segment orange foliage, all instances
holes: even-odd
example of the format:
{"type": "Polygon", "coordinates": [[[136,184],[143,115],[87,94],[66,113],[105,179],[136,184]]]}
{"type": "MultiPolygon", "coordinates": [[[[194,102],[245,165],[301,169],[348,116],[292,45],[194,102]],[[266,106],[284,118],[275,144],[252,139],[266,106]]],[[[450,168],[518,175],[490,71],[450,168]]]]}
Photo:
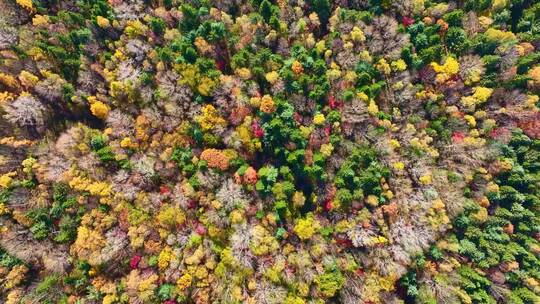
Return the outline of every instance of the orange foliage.
{"type": "Polygon", "coordinates": [[[200,158],[208,163],[208,167],[222,170],[223,171],[228,169],[230,160],[228,156],[226,154],[219,150],[215,149],[205,149],[201,154],[200,158]]]}

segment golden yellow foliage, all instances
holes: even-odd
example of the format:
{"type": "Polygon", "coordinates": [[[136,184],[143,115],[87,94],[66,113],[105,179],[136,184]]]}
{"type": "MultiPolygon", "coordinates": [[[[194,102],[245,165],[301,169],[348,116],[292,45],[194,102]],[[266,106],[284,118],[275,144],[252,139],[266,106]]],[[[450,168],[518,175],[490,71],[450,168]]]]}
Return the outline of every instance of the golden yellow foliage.
{"type": "Polygon", "coordinates": [[[95,116],[101,119],[106,119],[110,110],[109,106],[100,101],[97,101],[93,103],[90,106],[91,113],[95,116]]]}
{"type": "Polygon", "coordinates": [[[34,9],[33,5],[32,0],[16,0],[16,3],[20,5],[22,7],[30,11],[33,11],[34,9]]]}
{"type": "Polygon", "coordinates": [[[270,83],[273,84],[279,79],[279,74],[275,71],[271,71],[265,75],[266,80],[270,83]]]}
{"type": "Polygon", "coordinates": [[[323,125],[325,123],[326,119],[323,113],[318,113],[314,116],[313,121],[313,123],[316,125],[323,125]]]}
{"type": "Polygon", "coordinates": [[[318,221],[314,219],[313,215],[309,214],[305,219],[299,219],[294,228],[294,231],[300,239],[305,240],[310,239],[320,227],[320,225],[318,221]]]}
{"type": "Polygon", "coordinates": [[[5,188],[9,188],[12,184],[14,175],[15,176],[16,176],[16,172],[12,171],[4,174],[0,176],[0,187],[5,188]]]}
{"type": "Polygon", "coordinates": [[[0,83],[2,83],[6,86],[10,88],[16,88],[18,87],[18,83],[16,79],[16,78],[11,75],[3,73],[0,73],[0,83]]]}
{"type": "Polygon", "coordinates": [[[96,21],[99,27],[103,28],[107,28],[110,27],[110,21],[108,19],[101,16],[97,16],[96,19],[96,21]]]}
{"type": "Polygon", "coordinates": [[[26,87],[33,87],[39,80],[39,78],[31,73],[23,70],[18,77],[22,85],[26,87]]]}
{"type": "Polygon", "coordinates": [[[261,99],[260,104],[260,110],[265,113],[269,114],[274,112],[276,109],[275,103],[274,102],[272,98],[268,95],[264,95],[261,99]]]}
{"type": "Polygon", "coordinates": [[[177,288],[182,291],[191,286],[192,281],[192,277],[189,273],[185,273],[177,280],[176,284],[177,288]]]}
{"type": "Polygon", "coordinates": [[[197,116],[195,119],[200,125],[203,130],[205,131],[213,129],[216,126],[225,126],[226,124],[226,120],[221,117],[220,117],[218,112],[213,105],[209,104],[205,105],[202,109],[202,115],[197,116]]]}

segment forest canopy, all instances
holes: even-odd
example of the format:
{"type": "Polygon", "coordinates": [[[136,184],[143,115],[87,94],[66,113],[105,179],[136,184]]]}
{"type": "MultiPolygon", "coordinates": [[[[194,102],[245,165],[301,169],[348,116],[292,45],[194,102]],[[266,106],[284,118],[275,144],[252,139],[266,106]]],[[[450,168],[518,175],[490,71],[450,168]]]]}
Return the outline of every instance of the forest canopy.
{"type": "Polygon", "coordinates": [[[540,2],[531,0],[381,0],[0,0],[0,303],[122,304],[242,303],[255,304],[500,303],[531,304],[540,302],[540,2]]]}

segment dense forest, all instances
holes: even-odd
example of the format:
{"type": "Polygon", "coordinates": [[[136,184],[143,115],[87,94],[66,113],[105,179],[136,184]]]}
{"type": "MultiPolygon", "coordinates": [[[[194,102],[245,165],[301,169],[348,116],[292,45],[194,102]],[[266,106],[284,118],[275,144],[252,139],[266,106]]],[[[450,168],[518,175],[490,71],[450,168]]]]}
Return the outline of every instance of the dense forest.
{"type": "Polygon", "coordinates": [[[539,304],[540,295],[540,2],[532,0],[101,0],[1,0],[0,5],[0,302],[8,304],[143,304],[240,303],[255,304],[392,303],[539,304]]]}

